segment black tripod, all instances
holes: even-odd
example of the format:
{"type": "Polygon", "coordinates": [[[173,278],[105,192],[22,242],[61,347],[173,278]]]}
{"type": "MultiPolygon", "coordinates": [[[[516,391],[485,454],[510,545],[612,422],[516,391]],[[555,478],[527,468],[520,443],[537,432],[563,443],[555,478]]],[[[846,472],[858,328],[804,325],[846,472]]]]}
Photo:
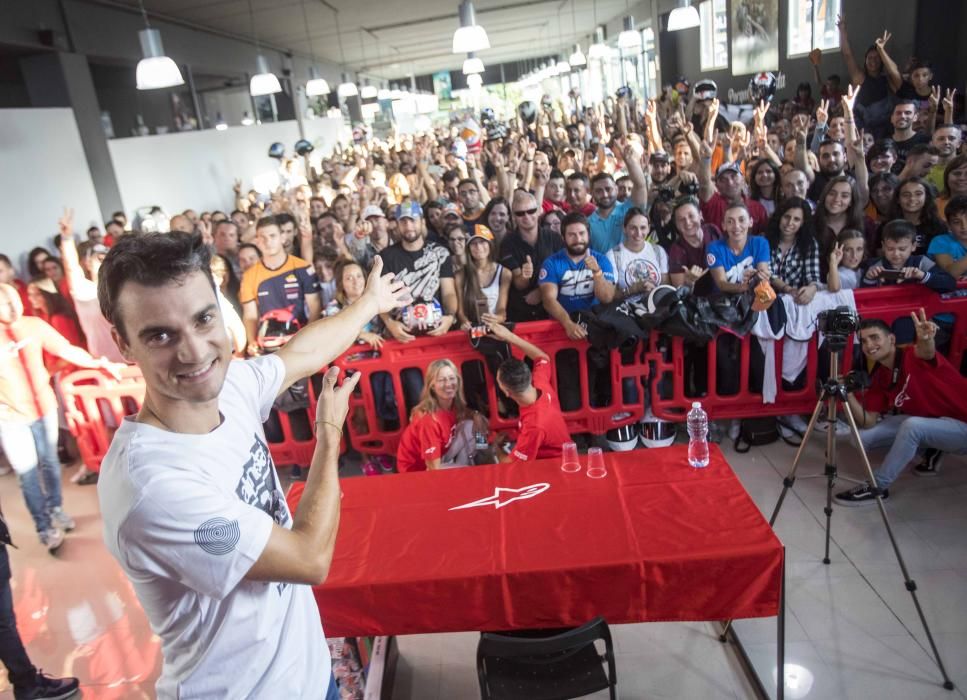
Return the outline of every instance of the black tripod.
{"type": "MultiPolygon", "coordinates": [[[[906,588],[910,593],[936,662],[944,681],[943,688],[953,690],[954,686],[945,669],[917,596],[917,585],[910,576],[890,523],[882,498],[882,490],[876,486],[876,480],[867,455],[863,447],[853,413],[847,400],[847,395],[853,389],[838,379],[840,358],[846,344],[845,336],[837,337],[831,334],[826,336],[831,350],[830,376],[821,387],[821,393],[793,462],[791,471],[783,480],[783,488],[769,521],[770,527],[775,524],[787,493],[796,481],[796,473],[805,447],[813,432],[818,418],[825,406],[828,423],[825,469],[822,474],[808,475],[801,478],[826,478],[827,482],[825,514],[826,518],[824,564],[829,564],[833,489],[838,476],[836,461],[836,437],[835,428],[838,407],[842,409],[859,450],[881,516],[903,576],[906,588]]],[[[729,619],[720,638],[724,642],[732,623],[729,619]]],[[[852,479],[844,479],[856,483],[862,483],[852,479]]]]}

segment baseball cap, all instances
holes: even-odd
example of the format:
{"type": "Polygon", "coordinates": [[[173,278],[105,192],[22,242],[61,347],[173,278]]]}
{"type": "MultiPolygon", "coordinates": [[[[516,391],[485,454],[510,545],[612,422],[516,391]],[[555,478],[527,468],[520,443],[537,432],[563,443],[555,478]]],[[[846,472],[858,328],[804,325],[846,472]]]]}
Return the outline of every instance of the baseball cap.
{"type": "Polygon", "coordinates": [[[670,162],[670,159],[668,153],[663,151],[653,152],[650,156],[649,161],[650,163],[663,162],[670,162]]]}
{"type": "Polygon", "coordinates": [[[697,100],[706,100],[715,98],[717,95],[717,86],[714,80],[704,79],[697,82],[694,88],[694,95],[697,100]]]}
{"type": "Polygon", "coordinates": [[[467,244],[477,238],[483,239],[493,243],[495,239],[494,235],[487,225],[480,224],[476,224],[473,229],[473,232],[467,244]]]}
{"type": "Polygon", "coordinates": [[[716,170],[716,178],[728,172],[734,172],[741,175],[741,171],[738,165],[732,162],[723,164],[716,170]]]}
{"type": "Polygon", "coordinates": [[[385,214],[382,209],[378,206],[374,205],[369,205],[362,211],[362,219],[366,220],[374,216],[384,217],[385,219],[385,214]]]}
{"type": "Polygon", "coordinates": [[[447,202],[442,208],[444,217],[451,214],[459,218],[461,218],[460,208],[453,202],[447,202]]]}
{"type": "Polygon", "coordinates": [[[396,206],[394,218],[398,221],[403,218],[417,219],[421,219],[423,214],[422,209],[418,203],[413,201],[400,203],[396,206]]]}

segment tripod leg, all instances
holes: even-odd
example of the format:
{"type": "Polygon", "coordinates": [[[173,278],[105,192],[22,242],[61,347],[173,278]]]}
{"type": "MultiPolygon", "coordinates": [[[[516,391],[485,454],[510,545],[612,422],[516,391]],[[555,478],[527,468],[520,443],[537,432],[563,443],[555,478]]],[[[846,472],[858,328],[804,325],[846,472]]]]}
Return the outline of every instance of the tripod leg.
{"type": "Polygon", "coordinates": [[[837,474],[836,461],[836,436],[835,427],[837,419],[836,402],[835,397],[830,397],[828,404],[827,422],[825,475],[827,479],[826,502],[824,512],[826,520],[824,554],[823,563],[828,566],[831,562],[829,555],[831,535],[831,517],[833,512],[832,505],[833,490],[837,474]]]}
{"type": "Polygon", "coordinates": [[[851,432],[856,442],[871,485],[873,487],[877,505],[904,579],[906,588],[911,594],[916,610],[939,669],[944,680],[943,687],[948,690],[954,690],[954,685],[946,671],[918,599],[916,583],[910,576],[897,541],[894,535],[890,521],[882,499],[882,492],[879,488],[872,468],[862,443],[856,422],[848,402],[843,401],[842,405],[850,426],[851,432]]]}
{"type": "Polygon", "coordinates": [[[801,457],[812,434],[819,415],[824,405],[824,399],[820,398],[817,403],[797,451],[793,461],[791,471],[783,480],[783,489],[779,497],[769,520],[770,527],[774,525],[778,516],[780,510],[788,491],[794,485],[796,472],[798,468],[801,457]]]}

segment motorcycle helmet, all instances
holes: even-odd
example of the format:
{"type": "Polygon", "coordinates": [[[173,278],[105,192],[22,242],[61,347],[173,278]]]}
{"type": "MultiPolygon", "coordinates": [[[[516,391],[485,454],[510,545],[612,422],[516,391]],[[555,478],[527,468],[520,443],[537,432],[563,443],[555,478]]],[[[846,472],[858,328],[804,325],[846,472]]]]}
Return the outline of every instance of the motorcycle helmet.
{"type": "Polygon", "coordinates": [[[674,442],[676,434],[675,424],[655,418],[650,409],[649,409],[643,419],[638,425],[642,445],[647,448],[666,447],[671,446],[674,442]]]}
{"type": "Polygon", "coordinates": [[[694,88],[694,95],[696,100],[708,100],[717,97],[717,85],[714,80],[704,79],[697,82],[694,88]]]}
{"type": "Polygon", "coordinates": [[[279,159],[280,160],[284,158],[284,145],[280,142],[276,142],[271,144],[267,155],[271,158],[279,159]]]}
{"type": "Polygon", "coordinates": [[[138,207],[132,221],[132,230],[144,233],[168,233],[170,229],[168,216],[159,206],[138,207]]]}
{"type": "Polygon", "coordinates": [[[777,80],[775,75],[770,72],[760,72],[751,78],[749,84],[749,96],[751,104],[757,104],[762,100],[770,103],[773,98],[777,89],[777,80]]]}
{"type": "Polygon", "coordinates": [[[310,153],[314,150],[312,143],[305,139],[300,139],[295,143],[294,148],[295,152],[300,156],[304,156],[310,153]]]}
{"type": "Polygon", "coordinates": [[[459,135],[461,139],[465,142],[469,153],[478,153],[482,150],[481,135],[481,129],[477,121],[472,118],[468,118],[461,127],[459,135]]]}
{"type": "Polygon", "coordinates": [[[404,326],[408,332],[415,334],[423,334],[438,327],[443,315],[442,308],[437,300],[433,299],[429,302],[418,302],[403,308],[401,319],[404,326]]]}
{"type": "Polygon", "coordinates": [[[486,107],[481,110],[481,120],[482,125],[486,127],[496,121],[495,113],[493,109],[489,107],[486,107]]]}
{"type": "Polygon", "coordinates": [[[637,446],[638,438],[638,433],[637,426],[633,424],[607,431],[606,436],[607,443],[611,451],[620,452],[631,451],[637,446]]]}
{"type": "Polygon", "coordinates": [[[518,109],[518,114],[523,122],[529,125],[535,122],[537,114],[537,107],[535,103],[531,101],[524,101],[519,104],[518,109]]]}
{"type": "Polygon", "coordinates": [[[688,79],[684,76],[679,76],[676,80],[673,86],[676,92],[681,96],[687,96],[690,86],[688,79]]]}
{"type": "Polygon", "coordinates": [[[467,143],[461,138],[455,138],[450,149],[452,155],[461,160],[465,160],[468,153],[467,143]]]}
{"type": "Polygon", "coordinates": [[[506,138],[508,134],[508,129],[506,125],[502,123],[494,123],[487,127],[487,141],[495,141],[501,139],[506,138]]]}
{"type": "Polygon", "coordinates": [[[652,314],[669,307],[678,300],[678,290],[674,287],[670,285],[658,285],[652,289],[648,296],[647,303],[648,314],[652,314]]]}
{"type": "Polygon", "coordinates": [[[301,325],[292,312],[294,307],[290,306],[271,310],[262,315],[259,322],[257,334],[257,341],[260,348],[266,352],[275,352],[287,343],[290,338],[300,329],[301,325]]]}

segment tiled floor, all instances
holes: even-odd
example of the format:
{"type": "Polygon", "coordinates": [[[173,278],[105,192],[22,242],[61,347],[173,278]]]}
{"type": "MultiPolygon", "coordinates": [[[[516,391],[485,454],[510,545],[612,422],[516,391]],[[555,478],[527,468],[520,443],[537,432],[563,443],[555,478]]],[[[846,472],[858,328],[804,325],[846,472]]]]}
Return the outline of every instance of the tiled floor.
{"type": "MultiPolygon", "coordinates": [[[[786,697],[835,700],[840,698],[918,700],[967,697],[967,459],[948,457],[938,478],[918,479],[906,473],[891,491],[888,512],[908,567],[919,587],[920,600],[956,689],[953,694],[940,688],[940,678],[876,508],[834,508],[830,566],[822,565],[825,480],[800,479],[785,502],[775,529],[787,547],[788,574],[787,657],[786,697]]],[[[151,632],[128,583],[102,545],[95,488],[65,484],[66,505],[79,524],[55,559],[37,543],[13,475],[0,477],[0,500],[19,549],[11,549],[14,595],[20,630],[35,663],[52,673],[78,675],[83,681],[83,698],[110,699],[153,697],[153,684],[160,670],[159,642],[151,632]]],[[[620,698],[685,700],[753,697],[733,651],[717,641],[717,626],[701,623],[614,625],[620,698]]],[[[401,657],[394,694],[398,700],[457,700],[478,697],[474,660],[476,633],[399,637],[401,657]]],[[[767,518],[773,509],[794,450],[779,442],[738,456],[725,447],[730,462],[767,518]]],[[[762,678],[773,679],[775,670],[775,620],[737,621],[738,630],[762,678]]],[[[844,476],[860,477],[856,452],[844,442],[839,461],[844,476]]],[[[813,440],[799,476],[821,471],[821,441],[813,440]]],[[[4,677],[0,675],[0,698],[12,697],[4,677]]]]}

